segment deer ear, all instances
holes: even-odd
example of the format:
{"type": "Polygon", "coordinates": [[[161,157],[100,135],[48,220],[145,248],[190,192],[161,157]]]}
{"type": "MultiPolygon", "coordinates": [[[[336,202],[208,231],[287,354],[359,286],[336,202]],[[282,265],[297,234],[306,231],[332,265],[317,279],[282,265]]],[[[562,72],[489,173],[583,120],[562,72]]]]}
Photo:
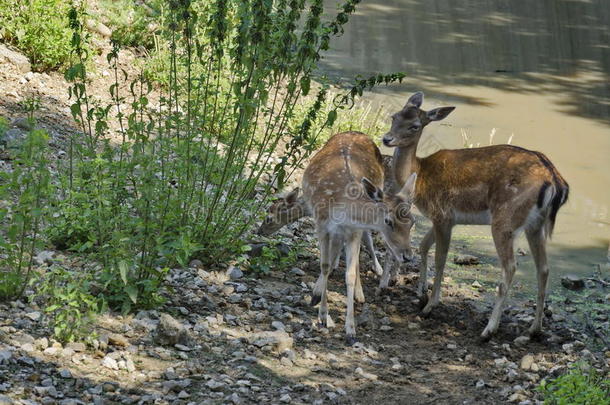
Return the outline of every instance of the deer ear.
{"type": "Polygon", "coordinates": [[[291,204],[295,203],[298,197],[300,190],[301,189],[297,187],[286,196],[285,199],[287,203],[291,204]]]}
{"type": "Polygon", "coordinates": [[[431,110],[427,112],[427,116],[430,120],[431,121],[439,121],[447,117],[456,107],[452,106],[450,107],[442,107],[431,110]]]}
{"type": "Polygon", "coordinates": [[[418,108],[420,108],[423,102],[424,96],[423,92],[415,92],[408,100],[406,106],[414,106],[418,108]]]}
{"type": "Polygon", "coordinates": [[[383,192],[380,188],[373,184],[370,180],[365,177],[363,177],[361,181],[364,187],[365,191],[368,196],[368,197],[377,202],[379,202],[383,200],[383,192]]]}
{"type": "Polygon", "coordinates": [[[409,177],[402,188],[398,194],[398,196],[404,200],[406,200],[410,199],[413,195],[415,191],[415,187],[417,178],[417,174],[418,173],[414,172],[409,177]]]}

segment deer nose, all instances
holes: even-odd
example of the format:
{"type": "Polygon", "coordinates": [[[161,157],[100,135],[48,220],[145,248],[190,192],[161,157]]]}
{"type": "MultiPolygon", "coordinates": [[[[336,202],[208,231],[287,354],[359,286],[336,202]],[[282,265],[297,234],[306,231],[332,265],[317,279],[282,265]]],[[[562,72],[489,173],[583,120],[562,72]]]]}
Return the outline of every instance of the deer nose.
{"type": "Polygon", "coordinates": [[[383,144],[388,147],[392,145],[391,144],[393,140],[393,136],[389,135],[391,134],[386,134],[382,139],[383,144]]]}
{"type": "Polygon", "coordinates": [[[413,258],[412,254],[410,253],[406,252],[402,254],[402,262],[404,263],[408,263],[412,262],[413,258]]]}

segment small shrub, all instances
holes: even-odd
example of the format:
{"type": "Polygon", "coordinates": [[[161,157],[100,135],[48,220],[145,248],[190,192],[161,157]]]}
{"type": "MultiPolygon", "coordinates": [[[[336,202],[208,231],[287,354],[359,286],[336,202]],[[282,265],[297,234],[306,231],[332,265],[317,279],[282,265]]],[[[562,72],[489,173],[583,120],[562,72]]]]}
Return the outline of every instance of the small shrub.
{"type": "Polygon", "coordinates": [[[0,172],[0,223],[2,230],[0,234],[0,299],[17,298],[22,295],[29,280],[34,266],[34,256],[36,249],[41,246],[41,230],[45,219],[48,215],[48,204],[53,194],[53,189],[50,179],[48,152],[48,136],[46,132],[41,130],[34,130],[29,133],[17,152],[11,172],[0,172]]]}
{"type": "Polygon", "coordinates": [[[545,405],[610,405],[610,379],[601,375],[598,375],[594,368],[590,367],[583,363],[575,363],[567,373],[548,382],[544,379],[538,388],[538,390],[544,398],[545,405]]]}
{"type": "Polygon", "coordinates": [[[91,280],[91,274],[81,270],[70,270],[57,266],[53,266],[44,274],[38,276],[35,280],[37,287],[36,298],[44,300],[46,306],[43,309],[55,337],[62,342],[69,342],[77,340],[94,338],[90,329],[95,315],[99,308],[99,300],[90,293],[91,280]]]}
{"type": "Polygon", "coordinates": [[[0,37],[14,44],[26,54],[35,70],[42,71],[56,68],[65,64],[69,61],[71,49],[70,43],[71,33],[68,23],[69,2],[65,0],[30,0],[26,1],[0,0],[0,37]]]}

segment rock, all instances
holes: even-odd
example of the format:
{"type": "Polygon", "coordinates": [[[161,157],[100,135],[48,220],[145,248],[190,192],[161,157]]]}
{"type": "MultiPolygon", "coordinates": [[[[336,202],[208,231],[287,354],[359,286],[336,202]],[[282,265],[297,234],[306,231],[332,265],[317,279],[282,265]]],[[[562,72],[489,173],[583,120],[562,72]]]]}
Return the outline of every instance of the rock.
{"type": "Polygon", "coordinates": [[[290,270],[290,274],[297,276],[305,276],[306,273],[302,270],[298,268],[295,267],[290,270]]]}
{"type": "Polygon", "coordinates": [[[475,265],[479,264],[479,259],[476,257],[471,255],[465,254],[460,254],[456,256],[454,256],[453,261],[455,264],[462,265],[475,265]]]}
{"type": "Polygon", "coordinates": [[[4,45],[0,43],[0,62],[4,63],[6,62],[10,63],[16,67],[21,73],[25,73],[31,71],[31,65],[27,57],[17,52],[11,50],[4,45]]]}
{"type": "Polygon", "coordinates": [[[71,342],[66,345],[66,348],[73,350],[75,352],[85,352],[86,350],[86,346],[84,343],[80,342],[71,342]]]}
{"type": "Polygon", "coordinates": [[[282,322],[278,321],[274,321],[271,323],[271,327],[276,330],[279,331],[285,331],[286,327],[285,326],[282,322]]]}
{"type": "Polygon", "coordinates": [[[170,345],[172,346],[179,343],[182,344],[188,344],[188,334],[186,328],[169,314],[163,313],[160,317],[157,327],[154,339],[157,344],[162,345],[170,345]]]}
{"type": "Polygon", "coordinates": [[[197,259],[192,259],[189,264],[189,268],[191,268],[200,269],[204,267],[203,263],[201,260],[197,259]]]}
{"type": "Polygon", "coordinates": [[[16,403],[10,398],[4,395],[1,395],[0,393],[0,405],[12,405],[16,403]]]}
{"type": "Polygon", "coordinates": [[[483,286],[476,280],[470,285],[474,288],[481,289],[483,286]]]}
{"type": "Polygon", "coordinates": [[[227,275],[231,280],[235,280],[239,279],[243,277],[243,273],[242,270],[237,267],[233,266],[230,266],[227,270],[227,275]]]}
{"type": "Polygon", "coordinates": [[[220,382],[213,379],[210,379],[206,384],[207,387],[213,391],[220,391],[226,385],[222,382],[220,382]]]}
{"type": "Polygon", "coordinates": [[[11,128],[4,132],[3,136],[0,139],[0,145],[4,147],[12,147],[10,148],[18,147],[24,140],[27,134],[27,133],[17,128],[11,128]]]}
{"type": "MultiPolygon", "coordinates": [[[[12,125],[22,130],[26,131],[30,131],[34,129],[35,127],[35,121],[31,119],[27,118],[18,118],[14,120],[13,119],[12,125]]],[[[36,263],[40,265],[44,262],[40,262],[38,258],[37,260],[38,254],[34,259],[36,263]]],[[[46,254],[50,251],[44,251],[39,253],[39,255],[42,254],[46,254]]]]}
{"type": "Polygon", "coordinates": [[[40,252],[34,257],[34,261],[39,265],[48,264],[52,264],[54,255],[55,255],[55,252],[46,250],[40,252]]]}
{"type": "Polygon", "coordinates": [[[564,288],[572,290],[579,290],[583,288],[584,288],[585,284],[584,279],[578,276],[570,274],[567,275],[561,278],[561,283],[564,288]]]}
{"type": "Polygon", "coordinates": [[[32,311],[34,312],[29,312],[25,314],[25,316],[33,321],[37,321],[40,320],[41,317],[41,313],[37,311],[32,311]]]}
{"type": "Polygon", "coordinates": [[[289,394],[285,394],[281,396],[279,400],[283,403],[290,403],[292,400],[291,396],[289,394]]]}
{"type": "Polygon", "coordinates": [[[532,364],[534,364],[534,359],[533,355],[529,354],[527,354],[521,359],[520,366],[521,369],[526,371],[531,369],[532,368],[532,364]]]}
{"type": "Polygon", "coordinates": [[[515,338],[513,342],[516,346],[525,346],[530,342],[530,338],[527,336],[520,336],[516,338],[515,338]]]}
{"type": "Polygon", "coordinates": [[[477,389],[481,389],[485,387],[486,384],[485,383],[483,380],[480,379],[476,381],[475,386],[477,389]]]}
{"type": "Polygon", "coordinates": [[[361,368],[359,366],[357,369],[356,367],[355,373],[366,379],[373,381],[376,381],[378,378],[378,376],[374,374],[366,372],[361,368]]]}
{"type": "Polygon", "coordinates": [[[105,356],[102,362],[102,366],[114,370],[118,370],[119,368],[118,364],[116,360],[109,356],[105,356]]]}
{"type": "Polygon", "coordinates": [[[129,346],[129,341],[123,336],[119,334],[113,333],[112,333],[108,335],[108,342],[113,345],[122,347],[126,347],[129,346]]]}
{"type": "Polygon", "coordinates": [[[1,351],[0,352],[0,364],[7,363],[12,357],[12,352],[9,350],[3,350],[1,351]]]}
{"type": "Polygon", "coordinates": [[[269,331],[261,332],[253,334],[248,338],[249,342],[255,346],[261,348],[268,345],[272,346],[277,352],[282,352],[288,349],[291,349],[293,345],[293,340],[286,332],[277,330],[279,331],[269,331]]]}
{"type": "Polygon", "coordinates": [[[72,378],[72,374],[71,374],[70,370],[66,369],[61,369],[59,373],[62,378],[67,378],[65,379],[72,378]]]}
{"type": "Polygon", "coordinates": [[[87,29],[93,32],[95,32],[106,38],[110,38],[112,34],[112,31],[106,26],[100,22],[95,21],[91,19],[87,19],[85,24],[87,29]]]}

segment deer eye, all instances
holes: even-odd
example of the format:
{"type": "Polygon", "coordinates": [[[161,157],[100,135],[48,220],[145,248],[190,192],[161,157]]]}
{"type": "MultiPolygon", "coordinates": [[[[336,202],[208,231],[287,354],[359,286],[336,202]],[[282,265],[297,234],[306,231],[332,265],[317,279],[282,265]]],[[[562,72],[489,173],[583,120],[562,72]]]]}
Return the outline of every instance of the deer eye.
{"type": "Polygon", "coordinates": [[[385,224],[389,226],[392,229],[394,229],[394,224],[392,220],[388,218],[385,218],[384,220],[385,224]]]}

